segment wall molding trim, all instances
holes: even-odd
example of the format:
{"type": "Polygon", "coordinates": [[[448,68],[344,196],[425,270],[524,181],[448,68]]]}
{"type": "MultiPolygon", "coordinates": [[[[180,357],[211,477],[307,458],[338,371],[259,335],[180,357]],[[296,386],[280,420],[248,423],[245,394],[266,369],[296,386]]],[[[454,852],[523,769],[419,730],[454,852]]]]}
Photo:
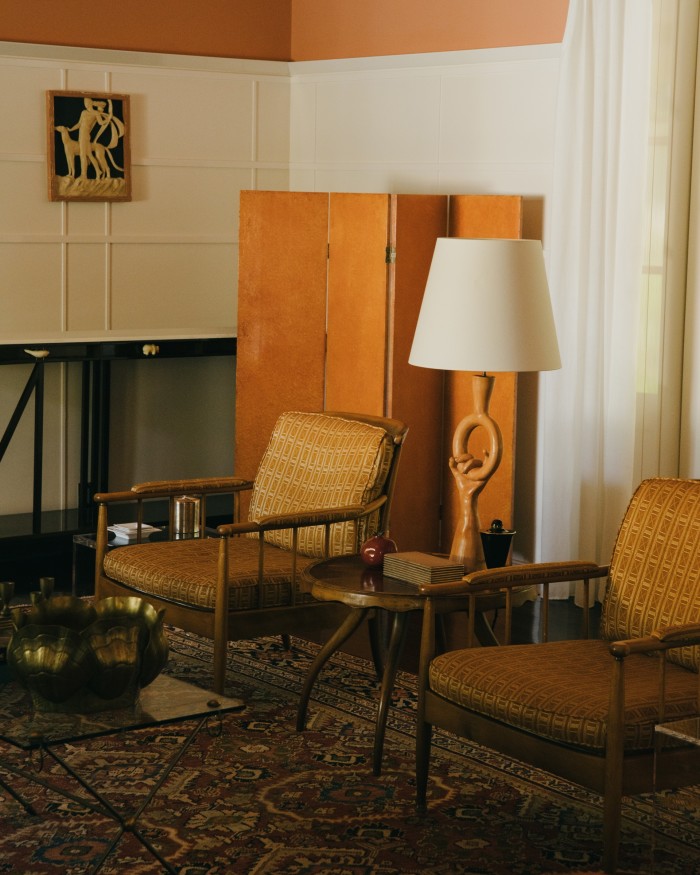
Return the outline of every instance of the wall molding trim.
{"type": "Polygon", "coordinates": [[[525,61],[540,61],[548,59],[559,59],[561,55],[561,44],[556,44],[537,45],[431,53],[426,53],[312,61],[292,62],[289,65],[291,77],[299,77],[368,72],[372,73],[421,71],[434,72],[436,68],[459,67],[472,64],[478,65],[503,63],[508,64],[525,61]]]}
{"type": "Polygon", "coordinates": [[[168,70],[181,69],[185,71],[233,74],[282,76],[286,78],[289,74],[289,62],[227,58],[208,56],[167,54],[148,52],[113,50],[42,44],[17,43],[0,40],[0,57],[3,61],[14,59],[22,61],[33,60],[55,62],[69,62],[73,65],[84,64],[140,66],[155,68],[161,67],[168,70]]]}

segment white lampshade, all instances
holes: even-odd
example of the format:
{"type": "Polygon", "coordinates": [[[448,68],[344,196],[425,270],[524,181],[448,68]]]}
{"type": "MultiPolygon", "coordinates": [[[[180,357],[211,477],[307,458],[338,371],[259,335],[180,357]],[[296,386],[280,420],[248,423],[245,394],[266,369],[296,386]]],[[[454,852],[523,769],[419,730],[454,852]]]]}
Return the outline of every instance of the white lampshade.
{"type": "Polygon", "coordinates": [[[561,363],[541,243],[534,240],[439,238],[436,244],[409,359],[411,365],[458,371],[498,372],[520,372],[554,370],[561,367],[561,363]]]}

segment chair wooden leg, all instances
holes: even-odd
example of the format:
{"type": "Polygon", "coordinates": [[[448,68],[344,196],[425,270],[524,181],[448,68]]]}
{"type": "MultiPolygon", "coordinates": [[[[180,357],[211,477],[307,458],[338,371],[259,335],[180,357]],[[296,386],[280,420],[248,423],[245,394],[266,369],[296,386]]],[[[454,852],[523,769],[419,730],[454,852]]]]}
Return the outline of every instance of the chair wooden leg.
{"type": "Polygon", "coordinates": [[[624,719],[624,684],[625,662],[622,657],[616,655],[613,664],[610,703],[608,718],[603,809],[603,868],[606,873],[616,873],[621,824],[621,811],[623,783],[624,737],[625,726],[624,719]]]}
{"type": "Polygon", "coordinates": [[[603,809],[603,871],[612,875],[616,872],[620,834],[621,820],[621,795],[606,792],[603,809]]]}
{"type": "Polygon", "coordinates": [[[214,665],[213,682],[213,689],[217,694],[224,695],[226,668],[227,640],[214,639],[214,644],[213,661],[214,665]]]}
{"type": "Polygon", "coordinates": [[[213,688],[216,693],[224,694],[228,637],[228,560],[229,538],[220,538],[217,562],[217,582],[215,602],[214,631],[213,658],[213,688]]]}
{"type": "Polygon", "coordinates": [[[417,724],[416,741],[416,800],[417,810],[423,814],[427,808],[427,787],[432,736],[432,725],[425,722],[419,715],[417,724]]]}
{"type": "Polygon", "coordinates": [[[445,631],[442,625],[442,617],[437,615],[433,600],[427,598],[423,613],[418,673],[418,704],[416,722],[416,805],[419,813],[424,813],[426,809],[427,786],[432,734],[432,725],[426,721],[427,699],[429,688],[429,664],[435,654],[436,626],[444,639],[445,631]]]}

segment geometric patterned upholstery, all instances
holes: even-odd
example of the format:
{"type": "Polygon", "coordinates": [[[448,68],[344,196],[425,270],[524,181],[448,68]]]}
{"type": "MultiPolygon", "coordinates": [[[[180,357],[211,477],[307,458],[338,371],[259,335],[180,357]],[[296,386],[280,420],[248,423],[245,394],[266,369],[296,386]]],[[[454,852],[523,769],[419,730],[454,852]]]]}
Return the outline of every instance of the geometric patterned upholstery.
{"type": "MultiPolygon", "coordinates": [[[[470,710],[554,741],[603,754],[606,740],[612,662],[606,641],[592,639],[588,641],[563,641],[543,643],[533,647],[514,645],[453,651],[434,658],[430,664],[429,685],[435,693],[470,710]]],[[[653,727],[658,721],[658,685],[656,671],[649,672],[651,657],[639,654],[627,657],[625,669],[626,687],[626,731],[625,748],[629,750],[648,750],[652,747],[653,727]]],[[[667,665],[666,720],[676,719],[697,714],[698,675],[674,665],[667,665]]]]}
{"type": "MultiPolygon", "coordinates": [[[[216,587],[218,542],[216,538],[156,542],[120,547],[109,552],[103,561],[106,575],[141,592],[182,604],[213,611],[216,587]]],[[[231,540],[229,556],[229,610],[245,610],[291,605],[292,554],[269,545],[265,545],[263,587],[258,588],[258,539],[236,538],[231,540]]],[[[310,600],[311,596],[299,592],[297,586],[296,605],[310,600]]],[[[300,574],[306,564],[302,561],[297,563],[297,570],[300,574]]]]}
{"type": "MultiPolygon", "coordinates": [[[[700,481],[658,478],[642,482],[632,499],[619,532],[611,563],[601,623],[602,640],[554,642],[525,647],[519,645],[458,650],[434,657],[429,667],[429,686],[435,693],[470,710],[523,730],[573,747],[604,753],[608,720],[612,661],[608,642],[647,636],[660,627],[700,622],[700,481]]],[[[652,747],[653,727],[658,721],[658,675],[654,658],[635,653],[625,658],[625,750],[648,750],[652,747]]],[[[697,715],[698,677],[698,647],[677,649],[667,652],[665,720],[697,715]]]]}
{"type": "MultiPolygon", "coordinates": [[[[316,413],[288,412],[279,417],[257,472],[250,502],[249,520],[321,508],[332,508],[369,503],[381,494],[391,466],[394,450],[391,440],[384,430],[369,424],[316,413]]],[[[361,521],[362,529],[357,542],[355,521],[333,524],[330,534],[330,555],[353,553],[356,544],[362,543],[374,519],[361,521]]],[[[299,530],[298,550],[301,554],[317,558],[324,557],[324,528],[317,526],[299,530]]],[[[288,529],[265,532],[265,541],[287,550],[292,550],[292,532],[288,529]]]]}
{"type": "MultiPolygon", "coordinates": [[[[657,478],[643,482],[633,497],[620,529],[613,554],[601,625],[602,636],[610,641],[649,635],[656,628],[700,621],[700,481],[657,478]]],[[[668,653],[667,659],[698,670],[698,647],[674,649],[668,653]]]]}
{"type": "MultiPolygon", "coordinates": [[[[258,470],[251,498],[249,522],[280,515],[366,504],[382,494],[396,449],[386,429],[363,422],[323,414],[291,412],[280,415],[258,470]]],[[[141,593],[210,612],[214,611],[217,576],[218,537],[145,543],[111,549],[103,560],[104,575],[141,593]]],[[[262,587],[258,587],[260,536],[255,533],[229,539],[229,610],[240,611],[301,605],[315,600],[299,590],[298,580],[307,563],[302,557],[323,558],[324,525],[299,529],[296,592],[292,599],[293,556],[291,531],[287,528],[265,532],[262,587]]],[[[355,521],[331,525],[329,555],[353,553],[370,528],[376,525],[377,515],[362,521],[359,533],[355,521]]]]}

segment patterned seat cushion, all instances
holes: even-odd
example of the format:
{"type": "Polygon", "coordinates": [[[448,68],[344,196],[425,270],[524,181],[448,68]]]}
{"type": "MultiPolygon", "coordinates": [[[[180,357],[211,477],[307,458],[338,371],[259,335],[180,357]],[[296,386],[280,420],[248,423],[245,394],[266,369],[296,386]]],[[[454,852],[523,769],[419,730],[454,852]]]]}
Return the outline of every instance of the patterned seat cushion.
{"type": "MultiPolygon", "coordinates": [[[[605,743],[613,662],[608,642],[647,636],[661,626],[698,622],[700,618],[700,481],[656,477],[643,482],[635,492],[620,529],[613,554],[601,624],[602,640],[562,642],[456,651],[434,658],[430,668],[430,687],[440,695],[478,713],[554,741],[603,753],[605,743]]],[[[658,664],[653,657],[638,654],[625,658],[625,747],[630,750],[649,749],[658,715],[658,664]]],[[[697,714],[698,647],[669,651],[666,684],[666,720],[697,714]]]]}
{"type": "MultiPolygon", "coordinates": [[[[288,412],[279,417],[259,467],[251,497],[249,520],[259,520],[263,517],[319,509],[366,504],[381,495],[391,465],[394,449],[391,437],[381,428],[365,423],[319,413],[288,412]]],[[[356,523],[352,521],[331,526],[329,554],[336,555],[353,552],[356,548],[356,523]]],[[[318,526],[300,529],[298,549],[302,554],[319,558],[323,556],[324,529],[318,526]]],[[[290,530],[267,531],[265,537],[268,542],[284,549],[292,549],[292,534],[290,530]]],[[[359,543],[363,541],[374,521],[360,521],[359,543]]]]}
{"type": "MultiPolygon", "coordinates": [[[[106,575],[139,591],[172,601],[209,610],[214,609],[219,541],[215,538],[130,545],[113,549],[105,556],[104,567],[106,575]]],[[[270,545],[265,545],[263,588],[258,588],[258,541],[245,538],[232,538],[229,547],[229,609],[242,611],[256,608],[286,606],[291,603],[292,554],[270,545]]],[[[298,592],[296,604],[312,600],[307,594],[298,592]]],[[[297,566],[298,576],[306,565],[302,559],[297,566]]]]}
{"type": "MultiPolygon", "coordinates": [[[[605,640],[551,642],[532,646],[517,645],[459,650],[435,657],[430,666],[430,689],[467,709],[554,741],[600,753],[604,752],[613,660],[605,640]]],[[[626,658],[626,748],[632,750],[650,749],[654,727],[658,720],[658,675],[655,659],[640,654],[626,658]]],[[[696,714],[698,676],[671,663],[667,668],[667,720],[678,719],[696,714]]]]}

